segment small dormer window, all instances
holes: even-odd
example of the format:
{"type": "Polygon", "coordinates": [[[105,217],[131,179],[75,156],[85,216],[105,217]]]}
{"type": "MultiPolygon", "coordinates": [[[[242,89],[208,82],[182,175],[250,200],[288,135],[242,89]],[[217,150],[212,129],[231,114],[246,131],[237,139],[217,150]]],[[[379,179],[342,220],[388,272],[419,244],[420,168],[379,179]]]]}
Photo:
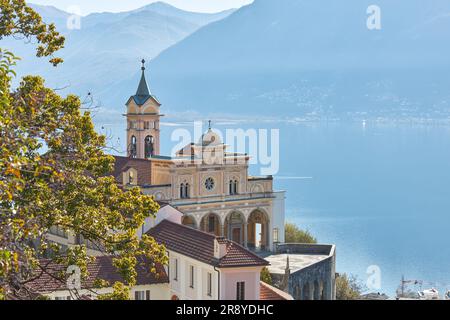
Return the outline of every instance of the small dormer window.
{"type": "Polygon", "coordinates": [[[128,177],[128,184],[133,184],[134,182],[134,175],[132,171],[130,171],[128,177]]]}

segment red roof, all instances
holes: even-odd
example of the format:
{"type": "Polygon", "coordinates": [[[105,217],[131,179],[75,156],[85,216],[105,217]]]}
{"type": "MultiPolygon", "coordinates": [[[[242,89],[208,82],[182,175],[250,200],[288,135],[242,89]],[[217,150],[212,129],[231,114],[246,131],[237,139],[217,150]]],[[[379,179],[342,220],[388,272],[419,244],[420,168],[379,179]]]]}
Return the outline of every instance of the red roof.
{"type": "Polygon", "coordinates": [[[260,300],[267,300],[271,301],[282,300],[293,300],[292,296],[268,284],[261,281],[260,284],[260,300]]]}
{"type": "Polygon", "coordinates": [[[137,179],[138,186],[151,185],[151,161],[147,159],[140,159],[132,158],[128,157],[114,156],[115,160],[114,170],[112,174],[115,178],[118,183],[124,184],[122,173],[128,171],[131,167],[137,171],[137,176],[134,178],[137,179]]]}
{"type": "Polygon", "coordinates": [[[165,245],[167,249],[179,253],[210,265],[223,268],[230,267],[263,266],[270,265],[267,261],[248,250],[238,244],[223,237],[218,237],[212,234],[197,230],[190,227],[164,220],[146,233],[160,243],[165,245]],[[226,245],[226,254],[220,259],[215,258],[214,253],[214,246],[215,240],[226,245]]]}
{"type": "MultiPolygon", "coordinates": [[[[49,292],[61,290],[68,290],[66,279],[68,275],[65,273],[66,267],[47,260],[41,260],[41,267],[45,267],[46,273],[39,274],[39,271],[35,274],[40,276],[27,284],[31,290],[38,292],[49,292]]],[[[81,285],[83,289],[91,289],[95,288],[95,281],[99,279],[107,281],[112,286],[116,281],[124,282],[123,278],[112,263],[112,257],[108,256],[97,257],[93,263],[88,264],[88,268],[89,275],[87,279],[82,280],[81,285]]],[[[163,266],[159,264],[156,265],[156,273],[150,272],[150,264],[148,259],[142,257],[138,259],[138,263],[136,267],[137,277],[136,285],[145,285],[163,283],[170,282],[163,266]]]]}

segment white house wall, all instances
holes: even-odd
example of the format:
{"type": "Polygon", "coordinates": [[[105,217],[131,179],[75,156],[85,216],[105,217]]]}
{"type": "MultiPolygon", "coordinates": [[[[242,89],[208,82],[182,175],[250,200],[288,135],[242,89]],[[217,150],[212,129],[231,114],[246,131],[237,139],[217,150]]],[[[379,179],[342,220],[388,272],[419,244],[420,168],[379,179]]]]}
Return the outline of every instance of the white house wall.
{"type": "Polygon", "coordinates": [[[245,300],[259,300],[260,296],[260,277],[261,267],[252,267],[248,268],[222,268],[220,278],[221,288],[220,293],[221,300],[236,300],[236,288],[238,282],[245,282],[245,300]]]}
{"type": "MultiPolygon", "coordinates": [[[[150,300],[170,300],[170,291],[169,284],[165,283],[161,284],[142,285],[134,286],[130,291],[130,299],[134,300],[136,290],[137,291],[150,291],[150,300]]],[[[99,289],[88,290],[84,289],[77,292],[81,296],[91,296],[93,300],[98,295],[108,294],[113,292],[113,288],[103,288],[99,289]]],[[[42,294],[53,300],[60,298],[65,299],[71,295],[68,290],[62,290],[60,291],[56,291],[44,293],[42,294]]]]}
{"type": "Polygon", "coordinates": [[[167,250],[169,251],[169,273],[171,296],[176,295],[181,300],[218,300],[218,276],[213,266],[209,265],[175,252],[167,250]],[[207,290],[207,274],[211,272],[212,278],[212,295],[208,297],[207,290]],[[194,266],[194,288],[190,288],[190,265],[194,266]],[[178,280],[175,280],[175,259],[178,259],[178,280]]]}

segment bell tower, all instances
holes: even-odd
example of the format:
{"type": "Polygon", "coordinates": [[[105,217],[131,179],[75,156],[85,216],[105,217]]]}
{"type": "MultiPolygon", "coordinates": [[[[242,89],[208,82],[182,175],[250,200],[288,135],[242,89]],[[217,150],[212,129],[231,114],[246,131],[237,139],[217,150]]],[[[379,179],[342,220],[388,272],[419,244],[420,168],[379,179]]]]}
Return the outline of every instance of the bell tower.
{"type": "Polygon", "coordinates": [[[127,153],[128,157],[133,158],[147,159],[160,154],[160,116],[161,118],[160,109],[161,103],[150,93],[145,76],[145,60],[142,60],[142,74],[136,94],[130,97],[126,104],[127,112],[125,115],[127,120],[127,153]]]}

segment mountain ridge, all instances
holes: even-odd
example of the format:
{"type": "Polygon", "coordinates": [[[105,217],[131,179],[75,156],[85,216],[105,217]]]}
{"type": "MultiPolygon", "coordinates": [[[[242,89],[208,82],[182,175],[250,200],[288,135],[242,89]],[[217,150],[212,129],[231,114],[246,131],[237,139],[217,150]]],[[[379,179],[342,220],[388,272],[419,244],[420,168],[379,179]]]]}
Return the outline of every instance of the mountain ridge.
{"type": "Polygon", "coordinates": [[[297,0],[256,0],[251,4],[242,8],[226,19],[203,28],[158,55],[150,65],[155,80],[154,91],[159,92],[160,100],[167,103],[176,110],[184,110],[193,106],[201,113],[206,111],[219,112],[226,110],[231,113],[282,116],[341,117],[352,116],[435,117],[450,116],[448,100],[450,95],[446,89],[450,84],[445,74],[450,67],[450,62],[447,58],[450,53],[450,14],[450,3],[443,0],[432,0],[426,3],[419,0],[412,0],[406,5],[401,1],[378,0],[381,11],[381,30],[369,31],[366,25],[368,16],[367,9],[373,2],[369,0],[348,0],[344,6],[340,1],[328,0],[315,1],[297,0]],[[198,98],[199,91],[203,97],[198,98]]]}
{"type": "MultiPolygon", "coordinates": [[[[149,11],[144,9],[118,17],[118,22],[107,22],[110,17],[105,15],[105,23],[100,32],[78,41],[77,30],[70,34],[76,41],[69,41],[66,53],[69,57],[57,74],[48,72],[43,75],[57,87],[63,87],[69,78],[76,94],[91,91],[108,111],[121,112],[124,101],[136,88],[140,73],[139,62],[143,56],[149,62],[147,74],[152,92],[160,99],[166,109],[173,113],[193,111],[203,115],[208,113],[281,117],[313,117],[338,118],[350,116],[363,117],[450,117],[449,93],[450,81],[447,76],[450,62],[447,58],[450,52],[450,4],[445,0],[409,1],[407,6],[400,0],[379,0],[382,20],[382,30],[369,32],[366,25],[368,7],[373,2],[369,0],[348,0],[345,5],[335,0],[308,1],[304,0],[257,0],[216,21],[197,28],[185,19],[183,25],[171,15],[161,18],[153,11],[151,20],[145,18],[149,11]]],[[[170,7],[153,4],[161,12],[170,7]]]]}
{"type": "Polygon", "coordinates": [[[31,5],[34,9],[40,13],[46,23],[55,22],[58,30],[66,37],[65,48],[56,53],[64,59],[64,63],[56,68],[35,57],[33,45],[24,43],[14,39],[2,39],[1,46],[9,49],[20,57],[26,58],[18,62],[16,71],[19,76],[15,80],[16,84],[20,80],[20,76],[28,74],[35,74],[43,76],[50,87],[63,88],[60,94],[73,93],[83,96],[89,92],[97,99],[97,103],[117,111],[122,107],[122,101],[126,98],[115,90],[109,90],[123,81],[130,81],[136,77],[140,68],[140,61],[144,57],[148,62],[162,51],[183,39],[187,36],[206,25],[226,17],[235,10],[231,10],[209,14],[188,12],[169,5],[164,5],[160,3],[154,3],[132,11],[119,13],[93,14],[81,18],[81,29],[68,30],[66,24],[70,14],[51,6],[31,5]]]}

